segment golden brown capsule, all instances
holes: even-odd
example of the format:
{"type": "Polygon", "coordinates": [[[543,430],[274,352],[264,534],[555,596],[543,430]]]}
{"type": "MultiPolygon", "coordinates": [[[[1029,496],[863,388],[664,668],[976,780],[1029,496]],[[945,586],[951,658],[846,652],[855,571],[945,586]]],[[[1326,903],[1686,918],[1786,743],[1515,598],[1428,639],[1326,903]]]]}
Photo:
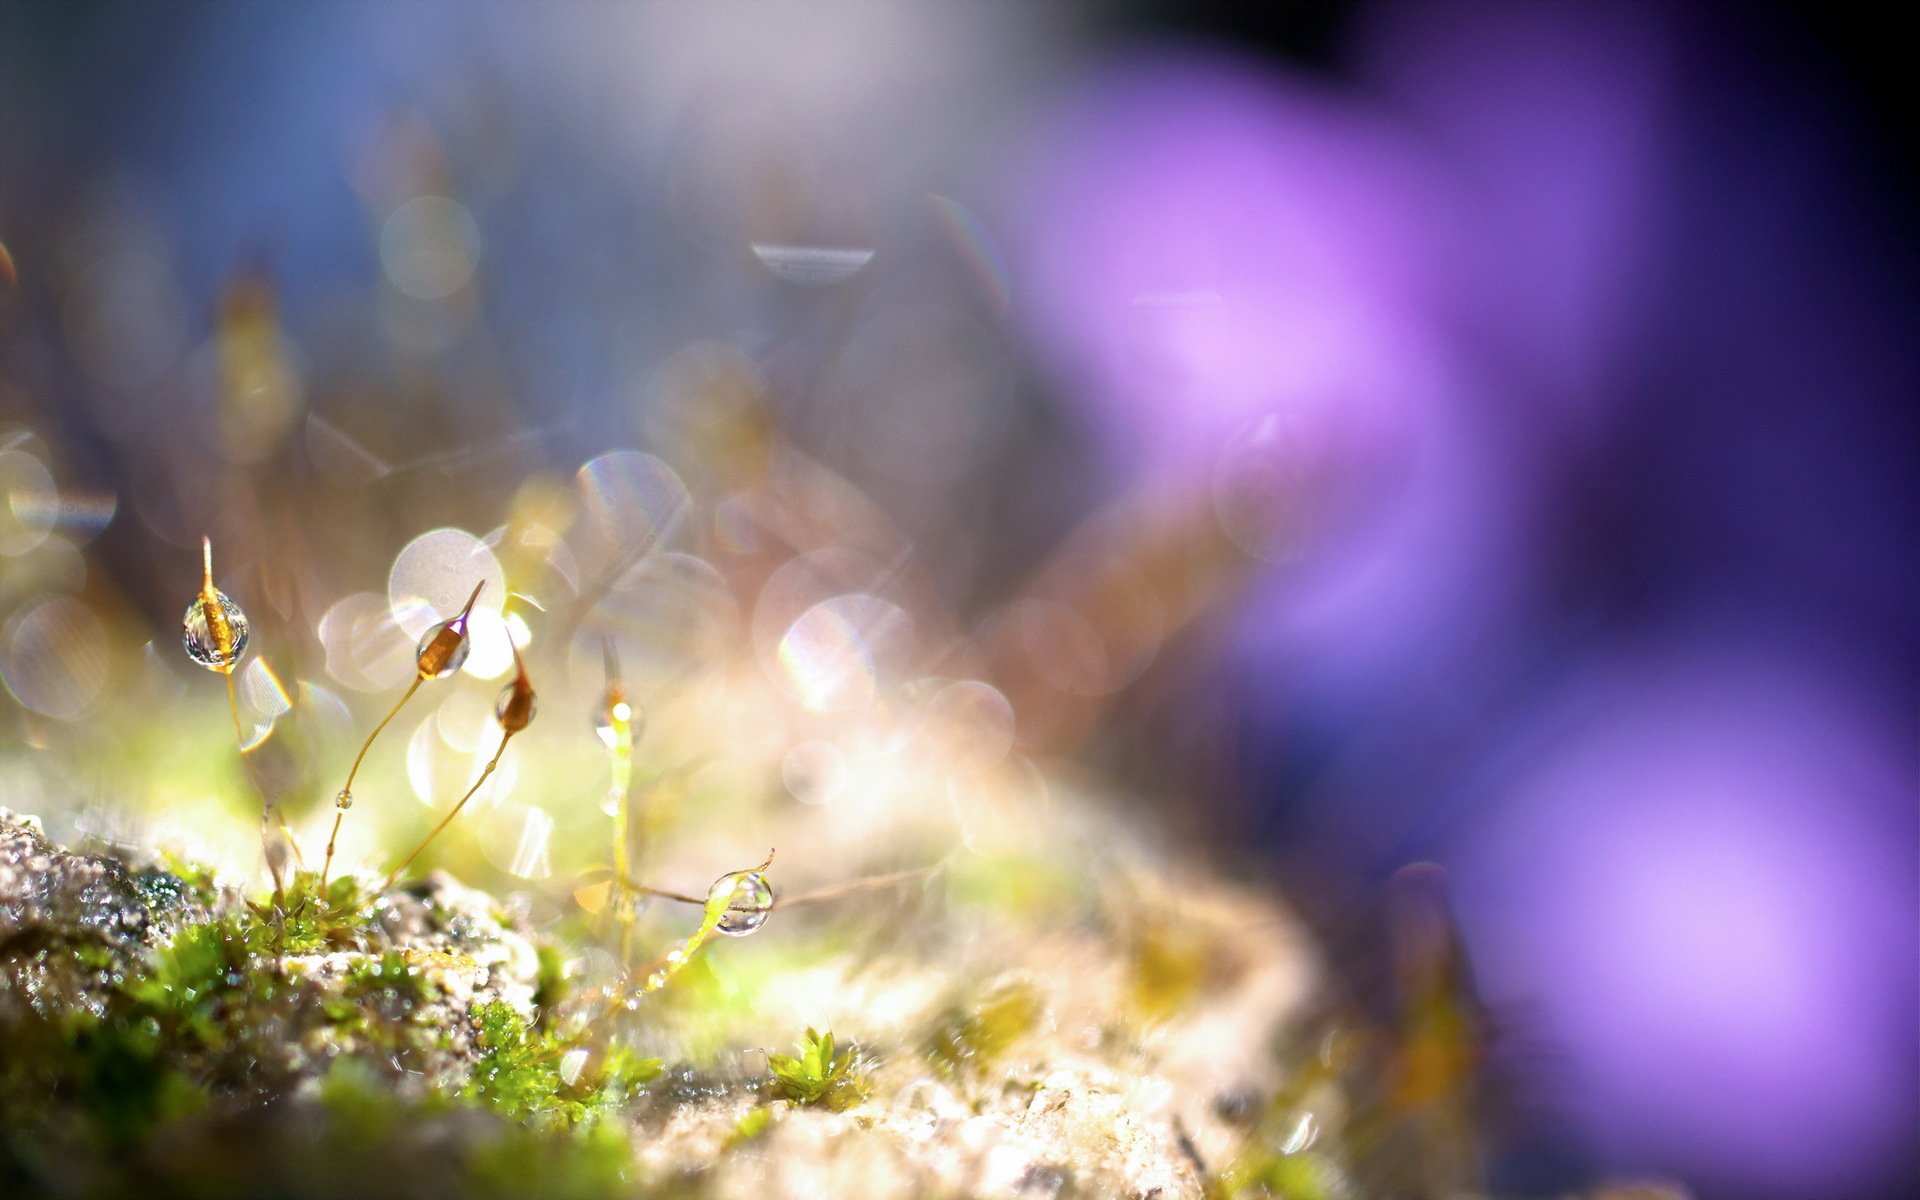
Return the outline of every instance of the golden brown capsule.
{"type": "Polygon", "coordinates": [[[504,731],[510,735],[525,729],[531,722],[535,714],[535,694],[515,645],[513,652],[516,669],[516,677],[502,692],[496,704],[496,716],[504,731]]]}
{"type": "Polygon", "coordinates": [[[419,676],[422,680],[440,677],[458,670],[465,660],[470,650],[467,640],[467,625],[470,614],[484,585],[484,580],[477,585],[462,610],[456,616],[433,627],[424,635],[417,654],[417,667],[419,676]]]}

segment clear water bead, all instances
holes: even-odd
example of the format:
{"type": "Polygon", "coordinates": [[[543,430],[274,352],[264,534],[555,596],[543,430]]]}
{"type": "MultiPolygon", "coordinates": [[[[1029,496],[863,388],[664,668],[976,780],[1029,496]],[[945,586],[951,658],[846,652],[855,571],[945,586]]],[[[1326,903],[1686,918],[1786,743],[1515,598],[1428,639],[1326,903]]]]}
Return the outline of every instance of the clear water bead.
{"type": "Polygon", "coordinates": [[[232,669],[245,654],[250,634],[250,625],[243,611],[224,593],[216,591],[215,596],[231,632],[230,653],[224,653],[212,627],[204,597],[196,596],[187,608],[183,620],[183,643],[187,654],[194,662],[211,671],[224,672],[232,669]]]}
{"type": "Polygon", "coordinates": [[[600,741],[610,749],[616,748],[619,737],[619,726],[624,724],[628,743],[637,743],[645,726],[645,713],[621,692],[609,690],[595,710],[593,717],[593,729],[600,741]]]}
{"type": "Polygon", "coordinates": [[[344,788],[337,793],[335,800],[336,808],[343,812],[351,808],[354,801],[351,791],[344,788]]]}
{"type": "Polygon", "coordinates": [[[763,874],[755,870],[728,874],[718,879],[709,891],[709,902],[725,895],[731,898],[717,926],[717,932],[731,936],[745,936],[756,931],[764,925],[774,905],[774,894],[772,886],[763,874]]]}
{"type": "Polygon", "coordinates": [[[458,671],[468,658],[471,648],[462,617],[455,617],[437,624],[426,631],[419,644],[416,656],[422,673],[435,678],[444,677],[458,671]],[[428,658],[428,652],[444,633],[452,644],[451,651],[443,651],[445,658],[436,671],[428,658]]]}

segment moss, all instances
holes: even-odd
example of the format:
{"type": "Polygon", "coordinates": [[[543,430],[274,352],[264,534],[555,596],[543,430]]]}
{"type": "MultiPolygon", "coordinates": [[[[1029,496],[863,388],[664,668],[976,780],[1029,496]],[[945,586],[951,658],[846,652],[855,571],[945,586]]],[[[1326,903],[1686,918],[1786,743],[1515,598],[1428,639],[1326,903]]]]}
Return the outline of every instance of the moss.
{"type": "Polygon", "coordinates": [[[777,1092],[797,1104],[823,1106],[832,1111],[843,1111],[864,1100],[870,1092],[871,1086],[861,1062],[858,1050],[852,1046],[837,1047],[831,1030],[823,1035],[810,1028],[796,1045],[797,1055],[768,1054],[769,1064],[777,1092]]]}
{"type": "Polygon", "coordinates": [[[568,989],[565,960],[557,946],[543,942],[536,949],[538,967],[533,1002],[537,1010],[543,1014],[552,1011],[566,996],[568,989]]]}
{"type": "Polygon", "coordinates": [[[519,1200],[530,1195],[560,1200],[592,1200],[628,1192],[632,1150],[622,1132],[609,1125],[593,1125],[567,1137],[546,1136],[523,1127],[508,1126],[496,1136],[476,1146],[468,1163],[463,1194],[478,1200],[519,1200]]]}
{"type": "Polygon", "coordinates": [[[957,1007],[949,1010],[938,1023],[928,1043],[928,1054],[935,1065],[950,1073],[984,1070],[1038,1024],[1044,1010],[1039,996],[1030,984],[1015,982],[998,987],[970,1010],[957,1007]]]}
{"type": "Polygon", "coordinates": [[[736,1123],[734,1131],[728,1141],[729,1147],[738,1146],[759,1138],[769,1127],[772,1116],[772,1109],[767,1107],[754,1107],[743,1114],[736,1123]]]}
{"type": "Polygon", "coordinates": [[[593,1122],[625,1104],[637,1090],[661,1074],[660,1060],[638,1057],[619,1045],[602,1048],[575,1047],[555,1033],[536,1031],[515,1009],[500,1000],[476,1006],[471,1014],[481,1054],[460,1096],[513,1118],[549,1127],[567,1128],[593,1122]]]}
{"type": "Polygon", "coordinates": [[[1211,948],[1202,937],[1163,920],[1148,920],[1132,933],[1128,943],[1129,1001],[1133,1012],[1151,1022],[1165,1021],[1179,1012],[1201,992],[1212,962],[1211,948]]]}
{"type": "Polygon", "coordinates": [[[246,906],[251,919],[246,925],[249,942],[256,950],[299,955],[354,948],[363,944],[371,925],[371,907],[359,881],[347,875],[331,880],[322,890],[317,873],[301,872],[293,878],[279,904],[246,906]]]}
{"type": "Polygon", "coordinates": [[[1279,1200],[1334,1200],[1346,1194],[1339,1171],[1323,1156],[1310,1153],[1257,1153],[1238,1160],[1209,1182],[1207,1192],[1209,1200],[1247,1200],[1254,1197],[1273,1197],[1279,1200]]]}

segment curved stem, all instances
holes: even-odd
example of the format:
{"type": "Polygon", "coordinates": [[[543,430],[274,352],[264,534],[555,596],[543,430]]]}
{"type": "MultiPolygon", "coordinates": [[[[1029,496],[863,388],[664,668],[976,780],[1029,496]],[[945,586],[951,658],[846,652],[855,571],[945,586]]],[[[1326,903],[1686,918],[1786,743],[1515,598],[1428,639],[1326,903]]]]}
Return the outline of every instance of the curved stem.
{"type": "MultiPolygon", "coordinates": [[[[378,736],[397,715],[423,683],[425,677],[417,675],[413,682],[392,708],[374,728],[361,747],[351,767],[342,791],[351,797],[351,789],[357,773],[378,736]]],[[[335,854],[338,833],[344,818],[345,809],[339,807],[326,848],[320,879],[320,890],[324,893],[332,860],[335,854]]]]}
{"type": "Polygon", "coordinates": [[[378,895],[387,891],[420,853],[446,828],[492,773],[500,762],[513,735],[514,730],[506,730],[496,751],[473,784],[446,815],[399,864],[392,869],[374,894],[378,895]]]}

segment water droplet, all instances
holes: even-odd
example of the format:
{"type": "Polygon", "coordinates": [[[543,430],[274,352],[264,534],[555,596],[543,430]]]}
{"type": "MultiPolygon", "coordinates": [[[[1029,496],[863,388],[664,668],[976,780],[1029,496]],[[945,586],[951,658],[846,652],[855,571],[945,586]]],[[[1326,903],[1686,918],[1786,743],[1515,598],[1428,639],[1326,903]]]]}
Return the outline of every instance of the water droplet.
{"type": "Polygon", "coordinates": [[[183,620],[183,644],[188,655],[194,662],[211,671],[222,672],[230,670],[245,655],[250,635],[249,622],[242,610],[225,594],[216,590],[214,595],[231,631],[230,643],[224,652],[212,626],[204,597],[197,596],[187,608],[183,620]]]}
{"type": "Polygon", "coordinates": [[[422,638],[416,653],[419,674],[436,679],[457,672],[465,662],[471,650],[471,645],[465,634],[465,620],[457,616],[431,627],[422,638]]]}
{"type": "Polygon", "coordinates": [[[731,897],[717,927],[718,932],[731,936],[743,936],[753,933],[763,926],[774,905],[774,892],[767,878],[759,871],[732,872],[718,879],[709,891],[709,902],[724,896],[731,897]]]}
{"type": "Polygon", "coordinates": [[[615,748],[623,734],[629,743],[638,743],[645,726],[645,712],[625,696],[620,688],[609,688],[593,715],[593,729],[600,741],[610,749],[615,748]]]}
{"type": "Polygon", "coordinates": [[[344,788],[337,793],[335,800],[336,808],[343,812],[351,808],[353,804],[353,797],[351,791],[344,788]]]}

